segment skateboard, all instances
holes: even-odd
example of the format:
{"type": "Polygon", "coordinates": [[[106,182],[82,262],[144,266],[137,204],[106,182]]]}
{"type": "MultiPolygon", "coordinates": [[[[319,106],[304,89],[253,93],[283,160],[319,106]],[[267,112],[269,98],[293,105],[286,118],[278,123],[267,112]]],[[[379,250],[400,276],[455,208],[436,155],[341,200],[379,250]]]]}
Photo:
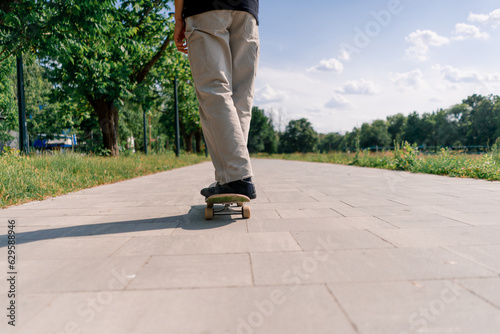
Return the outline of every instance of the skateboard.
{"type": "Polygon", "coordinates": [[[250,207],[244,204],[250,202],[250,200],[247,196],[238,194],[220,194],[216,195],[212,195],[206,199],[205,218],[207,220],[212,220],[214,217],[214,215],[224,215],[241,214],[242,218],[246,219],[250,218],[250,207]],[[218,205],[216,208],[215,204],[224,205],[221,209],[218,205]]]}

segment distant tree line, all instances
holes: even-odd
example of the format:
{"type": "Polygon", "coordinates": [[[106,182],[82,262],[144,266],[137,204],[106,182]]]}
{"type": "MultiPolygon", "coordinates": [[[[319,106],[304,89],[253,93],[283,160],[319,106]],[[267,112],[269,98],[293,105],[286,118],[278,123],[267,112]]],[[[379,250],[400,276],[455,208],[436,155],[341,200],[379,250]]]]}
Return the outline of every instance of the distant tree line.
{"type": "Polygon", "coordinates": [[[491,95],[485,96],[474,94],[458,104],[446,109],[440,109],[433,112],[420,114],[415,111],[406,116],[400,113],[395,115],[389,116],[384,120],[376,120],[370,123],[365,123],[344,134],[337,133],[319,134],[315,132],[310,122],[306,119],[291,120],[283,133],[276,132],[273,127],[272,118],[265,115],[263,110],[254,107],[249,142],[249,150],[253,153],[257,152],[278,153],[309,152],[351,151],[358,149],[378,149],[389,148],[396,143],[406,142],[420,146],[432,148],[436,150],[441,147],[488,147],[493,145],[500,136],[500,96],[491,95]]]}
{"type": "Polygon", "coordinates": [[[276,132],[274,127],[272,118],[265,115],[265,111],[257,107],[253,107],[252,112],[252,117],[249,136],[248,146],[250,153],[256,153],[263,152],[271,154],[275,153],[312,152],[317,148],[318,140],[318,135],[314,130],[310,122],[305,118],[290,121],[283,133],[276,132]]]}

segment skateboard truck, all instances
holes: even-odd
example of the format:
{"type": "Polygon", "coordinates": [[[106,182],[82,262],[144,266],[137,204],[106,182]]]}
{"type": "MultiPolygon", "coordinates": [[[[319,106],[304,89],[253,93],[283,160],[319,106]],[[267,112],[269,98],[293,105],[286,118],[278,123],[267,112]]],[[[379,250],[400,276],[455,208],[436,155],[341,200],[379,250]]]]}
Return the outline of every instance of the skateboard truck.
{"type": "Polygon", "coordinates": [[[241,214],[242,218],[246,219],[250,218],[250,207],[244,205],[251,200],[246,196],[238,194],[218,194],[208,197],[206,200],[207,207],[205,209],[205,219],[209,220],[213,219],[215,215],[226,215],[241,214]],[[220,204],[224,206],[221,208],[215,206],[215,204],[220,204]]]}

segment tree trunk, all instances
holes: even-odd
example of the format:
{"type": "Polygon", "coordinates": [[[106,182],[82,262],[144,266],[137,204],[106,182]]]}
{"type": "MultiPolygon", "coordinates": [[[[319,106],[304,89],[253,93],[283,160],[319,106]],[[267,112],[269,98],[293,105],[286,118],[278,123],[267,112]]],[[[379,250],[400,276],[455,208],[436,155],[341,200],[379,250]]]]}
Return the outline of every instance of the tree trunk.
{"type": "Polygon", "coordinates": [[[183,135],[183,136],[185,143],[185,151],[188,153],[192,153],[192,149],[193,149],[192,143],[193,135],[191,134],[189,135],[183,135]]]}
{"type": "Polygon", "coordinates": [[[118,136],[117,132],[118,126],[118,110],[112,101],[107,101],[101,98],[102,99],[95,100],[88,97],[88,99],[97,115],[99,119],[99,124],[102,132],[103,138],[103,144],[106,149],[110,150],[110,155],[115,157],[119,155],[118,142],[118,136]]]}
{"type": "Polygon", "coordinates": [[[201,130],[199,130],[193,135],[195,136],[196,148],[196,153],[200,153],[202,151],[201,146],[202,148],[202,134],[201,130]]]}

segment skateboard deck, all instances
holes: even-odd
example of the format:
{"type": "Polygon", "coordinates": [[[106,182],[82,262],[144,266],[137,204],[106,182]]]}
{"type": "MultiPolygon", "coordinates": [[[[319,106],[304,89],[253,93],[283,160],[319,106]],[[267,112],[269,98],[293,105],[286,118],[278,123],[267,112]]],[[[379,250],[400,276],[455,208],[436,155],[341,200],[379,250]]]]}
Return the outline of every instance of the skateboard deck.
{"type": "Polygon", "coordinates": [[[207,198],[206,197],[205,219],[209,220],[213,219],[215,215],[226,215],[241,214],[242,218],[246,219],[250,218],[250,207],[244,204],[250,202],[250,200],[247,196],[238,194],[220,194],[216,195],[213,195],[207,198]],[[214,205],[219,204],[223,206],[222,208],[214,205]]]}

